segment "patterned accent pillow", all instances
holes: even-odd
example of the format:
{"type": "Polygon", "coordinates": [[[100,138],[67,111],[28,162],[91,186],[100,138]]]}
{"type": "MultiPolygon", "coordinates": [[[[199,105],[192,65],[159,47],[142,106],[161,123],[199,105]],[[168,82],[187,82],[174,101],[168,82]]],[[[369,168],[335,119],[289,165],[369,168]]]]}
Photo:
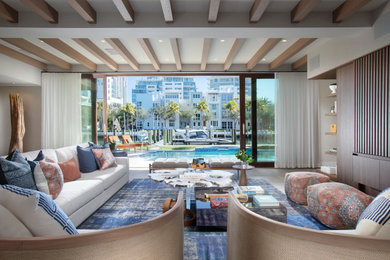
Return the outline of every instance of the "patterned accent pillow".
{"type": "Polygon", "coordinates": [[[110,167],[116,167],[117,165],[116,160],[111,151],[110,148],[106,148],[102,149],[92,149],[92,153],[93,152],[100,170],[103,170],[110,167]]]}
{"type": "Polygon", "coordinates": [[[16,150],[8,156],[7,159],[3,158],[0,158],[0,184],[9,184],[25,188],[37,190],[31,170],[30,166],[21,154],[16,150]]]}
{"type": "Polygon", "coordinates": [[[334,229],[354,229],[360,216],[373,199],[374,198],[346,184],[334,182],[327,182],[329,183],[324,183],[312,185],[307,188],[307,195],[308,207],[310,214],[323,224],[334,229]]]}
{"type": "Polygon", "coordinates": [[[377,236],[390,238],[390,188],[387,188],[378,195],[365,210],[360,217],[357,225],[356,230],[357,234],[362,235],[377,236]]]}
{"type": "Polygon", "coordinates": [[[62,171],[59,165],[49,158],[46,157],[44,161],[40,161],[34,171],[34,176],[38,190],[43,192],[49,195],[54,199],[58,197],[62,189],[64,180],[62,171]]]}
{"type": "Polygon", "coordinates": [[[78,234],[76,228],[68,217],[49,196],[41,192],[22,188],[11,185],[0,186],[0,203],[19,219],[30,231],[35,236],[54,236],[78,234]]]}

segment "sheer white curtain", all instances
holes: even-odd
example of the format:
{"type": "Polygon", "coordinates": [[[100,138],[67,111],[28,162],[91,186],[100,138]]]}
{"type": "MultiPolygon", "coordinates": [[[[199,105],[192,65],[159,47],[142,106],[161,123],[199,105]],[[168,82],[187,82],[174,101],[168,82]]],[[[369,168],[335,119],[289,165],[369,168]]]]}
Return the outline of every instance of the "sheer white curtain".
{"type": "Polygon", "coordinates": [[[275,114],[275,127],[276,133],[275,146],[275,168],[310,168],[319,166],[319,123],[319,81],[307,80],[307,73],[296,72],[298,73],[276,73],[276,91],[275,114]]]}
{"type": "Polygon", "coordinates": [[[42,73],[42,148],[56,148],[81,143],[82,139],[81,118],[81,73],[42,73]]]}

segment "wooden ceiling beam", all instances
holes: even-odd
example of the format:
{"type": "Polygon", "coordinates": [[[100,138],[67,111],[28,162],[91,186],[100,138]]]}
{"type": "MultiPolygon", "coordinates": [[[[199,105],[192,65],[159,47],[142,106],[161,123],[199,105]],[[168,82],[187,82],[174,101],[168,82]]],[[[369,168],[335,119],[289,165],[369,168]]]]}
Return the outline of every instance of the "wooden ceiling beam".
{"type": "Polygon", "coordinates": [[[343,21],[355,13],[365,5],[372,1],[373,0],[346,0],[346,1],[333,11],[333,23],[339,23],[343,21]]]}
{"type": "Polygon", "coordinates": [[[82,18],[86,21],[91,24],[96,24],[97,22],[97,17],[96,12],[92,6],[86,1],[88,0],[67,0],[68,4],[72,6],[75,10],[78,14],[79,13],[82,18]]]}
{"type": "Polygon", "coordinates": [[[11,23],[18,23],[18,12],[13,8],[6,3],[0,0],[0,17],[5,20],[11,23]]]}
{"type": "Polygon", "coordinates": [[[133,23],[135,22],[134,15],[134,11],[129,1],[127,0],[113,0],[113,2],[117,8],[124,20],[128,23],[133,23]]]}
{"type": "Polygon", "coordinates": [[[296,70],[302,67],[303,66],[307,65],[307,55],[304,55],[304,56],[294,62],[293,62],[291,66],[292,70],[296,70]]]}
{"type": "Polygon", "coordinates": [[[173,23],[174,19],[173,17],[173,13],[172,9],[171,0],[160,0],[164,17],[166,23],[173,23]]]}
{"type": "Polygon", "coordinates": [[[107,38],[105,39],[122,57],[135,71],[139,71],[140,70],[140,66],[136,59],[132,56],[128,50],[119,39],[115,38],[107,38]]]}
{"type": "Polygon", "coordinates": [[[201,71],[205,71],[207,64],[208,56],[211,44],[211,40],[213,39],[208,38],[204,38],[203,41],[202,55],[201,60],[201,71]]]}
{"type": "Polygon", "coordinates": [[[218,13],[219,12],[220,0],[209,0],[209,9],[208,22],[211,23],[215,23],[217,19],[218,13]]]}
{"type": "Polygon", "coordinates": [[[270,0],[255,0],[254,4],[252,6],[250,11],[249,20],[251,23],[255,23],[259,21],[264,13],[270,2],[270,0]]]}
{"type": "Polygon", "coordinates": [[[73,38],[73,40],[100,60],[105,64],[111,69],[115,71],[118,71],[119,67],[117,63],[112,59],[89,39],[85,38],[73,38]]]}
{"type": "Polygon", "coordinates": [[[251,58],[246,65],[246,69],[249,70],[253,69],[259,62],[262,58],[263,58],[278,44],[281,39],[282,38],[269,38],[271,39],[267,39],[267,40],[258,50],[251,58]]]}
{"type": "Polygon", "coordinates": [[[55,24],[59,23],[58,22],[58,12],[45,1],[43,0],[20,0],[21,2],[27,6],[44,19],[50,23],[55,24]]]}
{"type": "Polygon", "coordinates": [[[56,56],[39,47],[28,41],[24,39],[20,38],[1,38],[2,40],[7,42],[19,48],[35,55],[45,60],[46,60],[59,67],[67,70],[71,70],[72,69],[72,65],[71,64],[56,56]]]}
{"type": "Polygon", "coordinates": [[[291,12],[291,23],[298,23],[304,19],[320,2],[322,0],[300,0],[298,3],[291,12]]]}
{"type": "Polygon", "coordinates": [[[144,38],[139,38],[137,39],[143,49],[145,53],[148,57],[154,67],[157,71],[159,71],[161,70],[161,66],[159,61],[148,39],[144,38]]]}
{"type": "Polygon", "coordinates": [[[96,71],[97,69],[97,65],[86,57],[71,47],[61,40],[56,38],[41,38],[39,39],[54,48],[63,53],[69,57],[73,59],[92,71],[96,71]]]}
{"type": "Polygon", "coordinates": [[[315,38],[303,38],[298,40],[285,51],[275,59],[273,60],[269,66],[270,71],[271,70],[276,68],[283,64],[284,62],[303,49],[309,45],[317,39],[315,38]]]}
{"type": "Polygon", "coordinates": [[[174,39],[170,39],[170,43],[172,50],[176,65],[176,67],[178,71],[182,71],[182,65],[181,60],[180,53],[178,45],[178,39],[176,38],[172,38],[174,39]]]}
{"type": "Polygon", "coordinates": [[[12,58],[13,58],[22,62],[43,70],[47,70],[47,64],[41,62],[26,55],[16,51],[8,47],[1,44],[0,45],[0,53],[12,58]]]}
{"type": "Polygon", "coordinates": [[[233,62],[233,60],[240,50],[244,43],[245,43],[246,39],[238,38],[234,40],[234,42],[224,63],[224,69],[225,71],[229,70],[233,62]]]}

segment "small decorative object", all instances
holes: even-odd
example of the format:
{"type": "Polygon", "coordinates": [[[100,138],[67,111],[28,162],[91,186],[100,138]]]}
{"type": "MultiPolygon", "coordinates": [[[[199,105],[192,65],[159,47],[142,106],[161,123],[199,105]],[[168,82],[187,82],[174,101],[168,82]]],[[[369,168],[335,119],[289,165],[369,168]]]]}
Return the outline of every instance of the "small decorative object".
{"type": "Polygon", "coordinates": [[[337,87],[337,83],[334,83],[329,85],[329,89],[331,90],[331,94],[336,94],[337,87]]]}
{"type": "Polygon", "coordinates": [[[337,131],[337,125],[335,124],[331,124],[330,127],[330,132],[332,133],[336,133],[337,131]]]}
{"type": "Polygon", "coordinates": [[[249,164],[247,163],[253,162],[253,159],[251,155],[246,154],[245,150],[241,150],[235,154],[236,158],[240,160],[241,161],[243,166],[247,166],[249,164]]]}
{"type": "Polygon", "coordinates": [[[332,106],[330,112],[331,114],[335,113],[335,108],[336,107],[332,106]]]}
{"type": "Polygon", "coordinates": [[[9,149],[9,153],[13,152],[16,148],[19,152],[23,152],[23,138],[25,133],[24,112],[23,101],[19,94],[15,94],[11,94],[9,95],[10,101],[11,123],[11,127],[12,129],[11,133],[11,137],[9,149]]]}

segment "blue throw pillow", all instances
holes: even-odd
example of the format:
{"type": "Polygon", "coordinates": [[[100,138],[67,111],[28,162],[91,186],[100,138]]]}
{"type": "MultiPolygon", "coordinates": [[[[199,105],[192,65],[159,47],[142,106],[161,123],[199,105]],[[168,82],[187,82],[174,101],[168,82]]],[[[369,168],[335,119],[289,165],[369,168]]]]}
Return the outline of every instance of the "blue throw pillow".
{"type": "Polygon", "coordinates": [[[97,164],[93,153],[91,148],[90,147],[84,148],[77,146],[77,153],[79,164],[79,168],[82,173],[87,173],[92,172],[98,169],[98,165],[97,164]]]}
{"type": "Polygon", "coordinates": [[[30,166],[32,174],[33,173],[34,173],[35,166],[37,165],[39,161],[44,160],[45,157],[42,151],[40,151],[36,158],[32,161],[31,161],[26,158],[26,160],[30,166]]]}
{"type": "Polygon", "coordinates": [[[16,150],[8,156],[9,160],[0,157],[0,184],[9,184],[24,188],[37,190],[30,166],[20,153],[16,150]]]}

